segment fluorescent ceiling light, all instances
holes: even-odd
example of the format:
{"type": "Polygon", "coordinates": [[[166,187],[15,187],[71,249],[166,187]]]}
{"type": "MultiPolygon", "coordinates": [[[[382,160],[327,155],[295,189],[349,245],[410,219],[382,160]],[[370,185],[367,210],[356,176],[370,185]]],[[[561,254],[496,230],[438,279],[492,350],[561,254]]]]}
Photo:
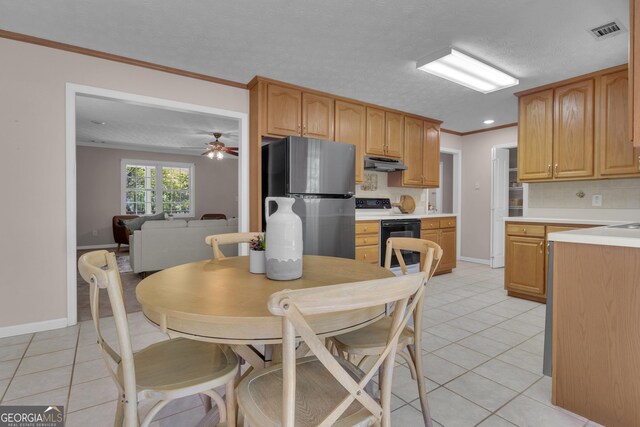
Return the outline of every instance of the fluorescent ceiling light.
{"type": "Polygon", "coordinates": [[[492,119],[487,119],[489,120],[485,120],[483,123],[488,125],[491,124],[492,124],[496,121],[492,119]]]}
{"type": "Polygon", "coordinates": [[[448,48],[421,59],[417,63],[418,69],[475,90],[486,94],[492,92],[520,84],[519,80],[466,54],[452,48],[448,48]]]}

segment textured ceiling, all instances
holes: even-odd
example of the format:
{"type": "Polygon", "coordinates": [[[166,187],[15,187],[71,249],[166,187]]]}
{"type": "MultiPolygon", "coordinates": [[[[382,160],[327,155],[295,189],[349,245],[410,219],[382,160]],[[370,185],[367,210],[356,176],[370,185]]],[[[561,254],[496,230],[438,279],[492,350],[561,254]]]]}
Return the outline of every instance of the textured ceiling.
{"type": "Polygon", "coordinates": [[[185,154],[200,155],[205,149],[205,144],[213,140],[209,133],[214,131],[223,133],[221,140],[228,146],[237,147],[239,125],[237,119],[233,119],[198,113],[178,111],[106,99],[78,95],[76,99],[76,139],[79,144],[88,145],[170,152],[185,154]],[[186,149],[181,147],[194,147],[194,149],[186,149]]]}
{"type": "Polygon", "coordinates": [[[459,131],[477,130],[488,117],[496,120],[493,126],[517,121],[517,104],[513,92],[627,62],[628,33],[598,42],[585,30],[618,18],[628,29],[628,0],[350,0],[299,1],[291,0],[237,0],[231,1],[181,0],[107,0],[0,0],[0,28],[245,83],[257,74],[385,106],[444,120],[444,127],[459,131]],[[416,70],[415,61],[421,57],[448,46],[454,46],[499,67],[520,79],[520,86],[485,95],[416,70]]]}

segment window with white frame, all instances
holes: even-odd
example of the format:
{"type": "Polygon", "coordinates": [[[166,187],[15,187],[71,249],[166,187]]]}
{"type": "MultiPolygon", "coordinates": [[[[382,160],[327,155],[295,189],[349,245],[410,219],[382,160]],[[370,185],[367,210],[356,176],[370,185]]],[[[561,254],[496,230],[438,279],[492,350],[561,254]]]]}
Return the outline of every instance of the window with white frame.
{"type": "Polygon", "coordinates": [[[194,165],[186,163],[175,163],[124,159],[121,164],[122,186],[122,214],[149,215],[165,212],[175,217],[192,217],[194,210],[194,198],[193,185],[194,165]]]}

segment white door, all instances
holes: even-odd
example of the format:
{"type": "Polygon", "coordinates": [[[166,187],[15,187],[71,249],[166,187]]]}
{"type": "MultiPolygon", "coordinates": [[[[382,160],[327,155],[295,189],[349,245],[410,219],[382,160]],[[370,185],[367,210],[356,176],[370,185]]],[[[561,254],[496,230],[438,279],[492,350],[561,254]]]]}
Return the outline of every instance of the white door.
{"type": "Polygon", "coordinates": [[[502,148],[494,148],[493,153],[492,176],[493,177],[492,188],[491,221],[492,236],[491,245],[491,268],[497,268],[504,267],[505,261],[505,231],[504,218],[508,216],[508,210],[509,150],[502,148]]]}
{"type": "Polygon", "coordinates": [[[443,162],[440,162],[439,179],[439,186],[436,190],[436,212],[440,214],[444,213],[443,206],[443,162]]]}

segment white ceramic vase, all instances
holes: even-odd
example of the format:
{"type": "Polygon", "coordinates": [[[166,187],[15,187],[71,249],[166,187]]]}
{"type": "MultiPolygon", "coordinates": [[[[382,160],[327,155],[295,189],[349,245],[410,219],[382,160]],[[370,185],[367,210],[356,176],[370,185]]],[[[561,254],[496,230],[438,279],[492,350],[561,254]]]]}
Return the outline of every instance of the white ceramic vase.
{"type": "Polygon", "coordinates": [[[265,202],[266,234],[266,274],[269,279],[278,280],[292,280],[302,277],[303,242],[302,235],[302,222],[300,217],[291,210],[296,199],[285,197],[266,197],[265,202]],[[277,211],[270,216],[269,207],[271,202],[275,202],[278,206],[277,211]]]}
{"type": "Polygon", "coordinates": [[[249,269],[251,273],[256,274],[264,274],[266,270],[265,266],[266,262],[265,251],[250,250],[249,260],[250,262],[250,267],[249,269]]]}

